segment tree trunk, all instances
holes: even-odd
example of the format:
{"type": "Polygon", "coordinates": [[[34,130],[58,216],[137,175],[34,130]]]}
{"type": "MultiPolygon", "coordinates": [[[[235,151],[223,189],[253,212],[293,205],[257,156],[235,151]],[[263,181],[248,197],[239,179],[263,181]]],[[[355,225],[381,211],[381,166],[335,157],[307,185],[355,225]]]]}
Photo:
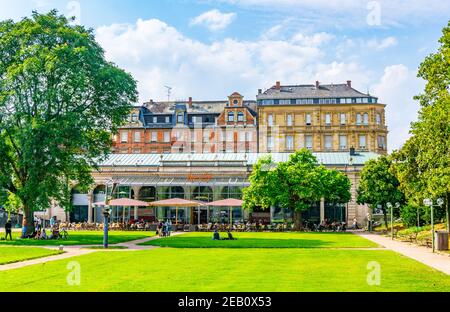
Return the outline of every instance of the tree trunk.
{"type": "Polygon", "coordinates": [[[294,213],[294,230],[297,231],[301,230],[302,228],[302,212],[300,211],[295,210],[294,213]]]}
{"type": "Polygon", "coordinates": [[[33,233],[35,229],[34,220],[34,213],[33,211],[28,205],[24,204],[23,207],[23,213],[22,232],[22,238],[26,237],[25,236],[33,233]]]}
{"type": "Polygon", "coordinates": [[[447,193],[446,211],[447,225],[447,231],[450,231],[450,193],[447,193]]]}

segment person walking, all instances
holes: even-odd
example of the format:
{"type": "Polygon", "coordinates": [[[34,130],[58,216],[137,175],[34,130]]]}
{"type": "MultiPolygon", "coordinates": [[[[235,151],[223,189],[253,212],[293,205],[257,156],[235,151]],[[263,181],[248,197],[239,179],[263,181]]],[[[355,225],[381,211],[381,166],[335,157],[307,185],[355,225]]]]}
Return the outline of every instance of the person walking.
{"type": "Polygon", "coordinates": [[[8,236],[9,235],[11,242],[12,240],[12,224],[11,219],[8,219],[8,220],[5,225],[5,230],[6,234],[5,236],[5,240],[7,240],[8,236]]]}

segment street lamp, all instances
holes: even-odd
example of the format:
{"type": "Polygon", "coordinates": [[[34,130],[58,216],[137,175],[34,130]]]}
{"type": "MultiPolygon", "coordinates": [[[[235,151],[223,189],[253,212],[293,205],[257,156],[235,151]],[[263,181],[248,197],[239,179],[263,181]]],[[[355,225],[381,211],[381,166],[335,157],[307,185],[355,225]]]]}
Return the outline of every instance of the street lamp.
{"type": "MultiPolygon", "coordinates": [[[[432,230],[431,228],[432,242],[432,250],[433,254],[435,252],[435,248],[434,223],[434,208],[433,201],[430,199],[428,198],[423,201],[423,202],[425,206],[430,207],[431,211],[431,224],[432,230]]],[[[442,198],[438,198],[436,202],[438,206],[442,206],[444,204],[444,200],[442,198]]]]}
{"type": "MultiPolygon", "coordinates": [[[[393,218],[394,218],[393,214],[393,210],[394,206],[389,202],[385,205],[390,209],[391,221],[391,240],[395,239],[394,238],[393,225],[393,218]]],[[[401,205],[398,201],[396,204],[395,202],[395,208],[399,209],[401,205]]]]}
{"type": "Polygon", "coordinates": [[[110,211],[109,206],[105,206],[104,210],[103,208],[104,224],[104,228],[103,245],[106,250],[108,247],[108,237],[109,219],[110,211]]]}

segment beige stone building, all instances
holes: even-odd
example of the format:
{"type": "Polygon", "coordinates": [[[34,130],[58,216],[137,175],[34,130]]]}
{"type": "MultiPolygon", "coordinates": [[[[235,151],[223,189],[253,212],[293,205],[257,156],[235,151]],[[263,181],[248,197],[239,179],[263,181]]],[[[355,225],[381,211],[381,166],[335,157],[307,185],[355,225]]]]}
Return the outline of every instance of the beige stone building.
{"type": "Polygon", "coordinates": [[[305,147],[315,152],[340,152],[349,151],[352,147],[358,152],[373,152],[381,154],[387,154],[387,136],[388,132],[385,121],[385,104],[378,103],[378,98],[368,94],[364,94],[352,88],[350,80],[345,84],[322,85],[318,82],[314,85],[283,86],[279,83],[263,93],[260,89],[257,99],[258,106],[259,142],[259,152],[291,152],[305,147]]]}

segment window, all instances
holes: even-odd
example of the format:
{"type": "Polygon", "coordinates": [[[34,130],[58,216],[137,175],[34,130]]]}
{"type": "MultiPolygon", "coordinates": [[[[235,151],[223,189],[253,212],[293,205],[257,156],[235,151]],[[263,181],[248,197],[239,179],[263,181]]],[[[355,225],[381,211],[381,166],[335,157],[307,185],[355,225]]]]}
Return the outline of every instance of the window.
{"type": "Polygon", "coordinates": [[[363,117],[363,121],[364,125],[368,125],[369,123],[369,115],[368,113],[364,113],[363,117]]]}
{"type": "Polygon", "coordinates": [[[265,105],[274,105],[274,100],[262,100],[262,104],[265,105]]]}
{"type": "Polygon", "coordinates": [[[383,149],[383,151],[386,147],[386,140],[384,136],[378,136],[378,147],[379,149],[383,149]]]}
{"type": "Polygon", "coordinates": [[[359,145],[360,149],[366,149],[366,145],[367,147],[366,142],[367,144],[366,140],[366,136],[365,135],[361,135],[360,137],[359,135],[359,145]]]}
{"type": "Polygon", "coordinates": [[[133,113],[131,119],[131,120],[133,123],[137,122],[137,114],[135,113],[133,113]]]}
{"type": "Polygon", "coordinates": [[[165,118],[165,123],[170,123],[170,118],[171,117],[167,116],[165,118]]]}
{"type": "Polygon", "coordinates": [[[141,133],[140,131],[136,131],[135,133],[134,131],[134,142],[136,143],[140,143],[141,141],[141,133]]]}
{"type": "Polygon", "coordinates": [[[178,113],[177,118],[177,123],[183,123],[184,121],[184,114],[182,113],[178,113]]]}
{"type": "Polygon", "coordinates": [[[134,148],[133,150],[133,154],[140,154],[141,153],[141,149],[139,148],[134,148]]]}
{"type": "Polygon", "coordinates": [[[158,120],[156,116],[154,117],[153,118],[153,122],[154,124],[158,123],[158,120]]]}
{"type": "Polygon", "coordinates": [[[331,114],[329,113],[327,113],[325,117],[326,117],[325,120],[326,118],[325,122],[327,126],[330,126],[331,124],[331,114]]]}
{"type": "Polygon", "coordinates": [[[294,117],[290,114],[288,115],[287,116],[287,126],[290,127],[293,125],[293,118],[291,117],[294,117]]]}
{"type": "Polygon", "coordinates": [[[165,143],[169,143],[170,141],[170,132],[166,131],[165,133],[164,131],[164,141],[165,143]]]}
{"type": "Polygon", "coordinates": [[[357,113],[356,116],[356,123],[357,125],[361,125],[361,121],[362,117],[361,119],[361,114],[357,113]]]}
{"type": "Polygon", "coordinates": [[[228,115],[228,122],[234,122],[234,116],[235,118],[234,112],[229,112],[228,115]]]}
{"type": "Polygon", "coordinates": [[[239,142],[243,142],[242,143],[246,141],[246,132],[239,132],[239,142]]]}
{"type": "Polygon", "coordinates": [[[195,123],[197,122],[197,118],[198,117],[194,116],[192,118],[192,123],[196,124],[195,123]]]}
{"type": "Polygon", "coordinates": [[[234,140],[234,132],[230,131],[228,132],[227,133],[227,141],[229,142],[233,142],[234,140]]]}
{"type": "Polygon", "coordinates": [[[361,98],[356,98],[356,103],[360,104],[363,103],[363,99],[361,98]]]}
{"type": "Polygon", "coordinates": [[[293,136],[289,135],[287,136],[286,137],[286,150],[291,151],[294,149],[293,138],[293,136]]]}
{"type": "Polygon", "coordinates": [[[157,140],[157,134],[159,133],[155,132],[152,132],[151,135],[151,142],[156,142],[157,140]]]}
{"type": "Polygon", "coordinates": [[[210,139],[210,133],[208,131],[204,131],[203,134],[203,142],[208,143],[210,139]]]}
{"type": "Polygon", "coordinates": [[[267,137],[267,148],[270,152],[271,151],[274,149],[274,141],[272,136],[268,136],[270,137],[267,137]]]}
{"type": "Polygon", "coordinates": [[[314,149],[313,148],[313,136],[311,135],[306,135],[305,138],[305,147],[310,150],[314,149]]]}
{"type": "Polygon", "coordinates": [[[279,104],[282,105],[289,105],[291,103],[290,99],[281,99],[280,101],[279,99],[279,104]]]}
{"type": "Polygon", "coordinates": [[[312,114],[308,113],[306,115],[306,125],[309,126],[312,124],[311,115],[312,114]]]}
{"type": "Polygon", "coordinates": [[[341,150],[345,150],[347,147],[347,136],[345,135],[340,135],[339,138],[339,147],[341,150]]]}
{"type": "Polygon", "coordinates": [[[268,116],[268,126],[272,127],[273,125],[273,115],[271,114],[269,115],[268,116]]]}
{"type": "Polygon", "coordinates": [[[340,124],[342,125],[346,125],[346,115],[345,113],[341,113],[340,116],[340,124]]]}
{"type": "Polygon", "coordinates": [[[376,124],[379,125],[381,124],[381,114],[377,113],[376,116],[376,124]]]}
{"type": "Polygon", "coordinates": [[[238,122],[243,122],[244,120],[244,113],[242,112],[238,112],[238,122]]]}
{"type": "Polygon", "coordinates": [[[250,132],[246,132],[245,134],[245,138],[246,142],[251,142],[252,140],[252,133],[250,132]]]}
{"type": "Polygon", "coordinates": [[[330,150],[332,149],[332,136],[330,135],[325,135],[324,139],[325,143],[325,149],[330,150]]]}
{"type": "Polygon", "coordinates": [[[128,131],[122,131],[121,134],[121,143],[127,143],[128,141],[128,131]]]}
{"type": "Polygon", "coordinates": [[[234,101],[233,99],[233,104],[236,106],[238,106],[239,101],[235,99],[234,101]]]}

